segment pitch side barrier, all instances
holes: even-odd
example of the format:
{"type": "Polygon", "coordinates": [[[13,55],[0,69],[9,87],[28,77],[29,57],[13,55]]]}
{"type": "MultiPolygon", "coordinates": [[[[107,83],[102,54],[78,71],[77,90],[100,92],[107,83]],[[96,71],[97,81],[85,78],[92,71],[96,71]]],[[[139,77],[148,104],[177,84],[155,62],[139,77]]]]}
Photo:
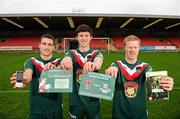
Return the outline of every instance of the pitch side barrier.
{"type": "Polygon", "coordinates": [[[174,46],[141,46],[140,49],[142,51],[177,51],[177,48],[174,46]]]}
{"type": "Polygon", "coordinates": [[[33,49],[33,47],[31,46],[0,46],[0,51],[32,51],[33,49]]]}

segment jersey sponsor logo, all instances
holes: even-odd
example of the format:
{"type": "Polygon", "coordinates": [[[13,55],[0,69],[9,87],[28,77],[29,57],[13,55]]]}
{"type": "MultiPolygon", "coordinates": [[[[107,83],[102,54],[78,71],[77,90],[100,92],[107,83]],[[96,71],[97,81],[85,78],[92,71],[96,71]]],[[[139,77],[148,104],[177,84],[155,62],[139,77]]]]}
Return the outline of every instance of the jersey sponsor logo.
{"type": "Polygon", "coordinates": [[[72,53],[75,58],[76,61],[82,68],[86,62],[91,61],[92,61],[92,60],[97,53],[97,50],[95,50],[91,53],[88,54],[85,58],[79,53],[75,50],[71,50],[72,53]]]}
{"type": "MultiPolygon", "coordinates": [[[[42,72],[43,68],[44,70],[45,64],[44,63],[40,61],[33,57],[31,58],[32,62],[38,70],[38,71],[42,72]]],[[[56,59],[50,63],[53,63],[51,64],[57,65],[59,63],[60,59],[56,59]]]]}
{"type": "Polygon", "coordinates": [[[127,65],[120,61],[117,61],[117,63],[121,71],[125,77],[129,80],[134,80],[138,77],[139,77],[142,72],[143,72],[147,65],[145,62],[144,64],[144,62],[136,66],[132,69],[130,69],[127,65]]]}
{"type": "Polygon", "coordinates": [[[125,94],[127,97],[132,98],[136,96],[138,88],[138,84],[136,82],[132,81],[126,81],[124,84],[124,88],[125,94]]]}

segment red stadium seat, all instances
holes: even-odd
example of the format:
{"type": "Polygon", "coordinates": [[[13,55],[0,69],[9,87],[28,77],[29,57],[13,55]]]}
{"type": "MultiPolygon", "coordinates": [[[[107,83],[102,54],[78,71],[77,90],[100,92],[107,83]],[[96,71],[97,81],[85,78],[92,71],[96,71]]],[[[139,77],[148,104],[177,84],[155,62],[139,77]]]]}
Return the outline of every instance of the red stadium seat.
{"type": "Polygon", "coordinates": [[[35,49],[38,49],[38,43],[40,39],[40,36],[15,36],[10,38],[6,41],[5,42],[1,42],[0,45],[1,46],[32,46],[34,50],[35,49]]]}

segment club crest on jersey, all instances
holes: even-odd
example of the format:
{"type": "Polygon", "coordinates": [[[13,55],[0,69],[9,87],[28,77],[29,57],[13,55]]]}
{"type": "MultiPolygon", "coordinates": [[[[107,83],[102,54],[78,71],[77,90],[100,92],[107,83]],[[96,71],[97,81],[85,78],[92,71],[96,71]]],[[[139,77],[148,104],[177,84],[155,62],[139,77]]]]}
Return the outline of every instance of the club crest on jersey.
{"type": "Polygon", "coordinates": [[[142,67],[136,67],[136,71],[140,73],[142,72],[142,67]]]}
{"type": "Polygon", "coordinates": [[[132,81],[126,81],[124,84],[124,88],[125,94],[127,97],[132,98],[136,96],[138,88],[138,84],[136,82],[132,81]]]}
{"type": "Polygon", "coordinates": [[[82,78],[82,69],[80,68],[81,69],[77,69],[76,74],[76,80],[79,84],[82,78]]]}
{"type": "Polygon", "coordinates": [[[93,61],[93,56],[89,55],[88,57],[87,55],[87,61],[93,61]]]}

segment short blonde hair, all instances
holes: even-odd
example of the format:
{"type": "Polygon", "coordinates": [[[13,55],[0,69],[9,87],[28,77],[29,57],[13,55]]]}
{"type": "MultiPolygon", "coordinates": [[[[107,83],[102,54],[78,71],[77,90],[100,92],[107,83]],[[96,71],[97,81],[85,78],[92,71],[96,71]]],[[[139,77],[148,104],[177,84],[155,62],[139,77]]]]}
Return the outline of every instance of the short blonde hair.
{"type": "Polygon", "coordinates": [[[124,48],[126,46],[126,42],[129,41],[139,41],[139,45],[141,41],[137,36],[133,35],[130,35],[124,38],[124,48]]]}

